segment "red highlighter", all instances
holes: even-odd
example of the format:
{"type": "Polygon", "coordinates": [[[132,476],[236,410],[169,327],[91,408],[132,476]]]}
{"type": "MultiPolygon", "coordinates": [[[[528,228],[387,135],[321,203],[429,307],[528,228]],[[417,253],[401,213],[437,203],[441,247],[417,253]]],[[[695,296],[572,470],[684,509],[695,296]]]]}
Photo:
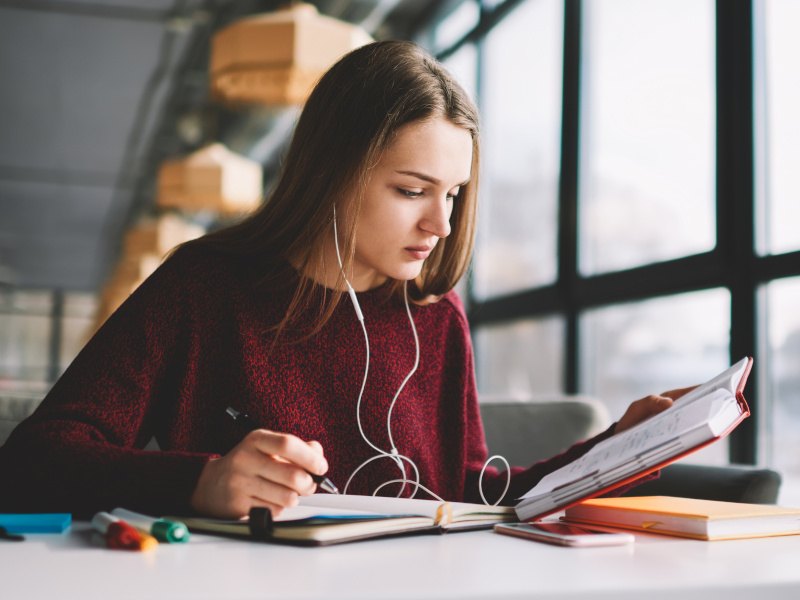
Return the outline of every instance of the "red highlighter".
{"type": "Polygon", "coordinates": [[[107,547],[113,549],[117,549],[141,551],[149,550],[155,548],[158,544],[157,540],[152,536],[146,533],[140,531],[124,521],[106,512],[99,512],[93,518],[91,523],[94,529],[103,534],[105,537],[107,547]]]}

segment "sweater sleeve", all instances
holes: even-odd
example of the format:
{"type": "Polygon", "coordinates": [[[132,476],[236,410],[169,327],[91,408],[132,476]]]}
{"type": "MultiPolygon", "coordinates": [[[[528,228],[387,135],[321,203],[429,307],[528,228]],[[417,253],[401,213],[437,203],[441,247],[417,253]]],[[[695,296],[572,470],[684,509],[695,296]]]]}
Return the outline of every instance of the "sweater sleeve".
{"type": "Polygon", "coordinates": [[[186,265],[180,251],[166,262],[127,299],[86,345],[33,414],[16,428],[0,452],[0,478],[3,482],[0,511],[62,511],[84,516],[118,506],[159,514],[188,511],[190,498],[204,464],[214,455],[180,451],[149,451],[142,449],[153,436],[172,394],[177,358],[185,344],[187,321],[185,310],[187,280],[186,265]]]}

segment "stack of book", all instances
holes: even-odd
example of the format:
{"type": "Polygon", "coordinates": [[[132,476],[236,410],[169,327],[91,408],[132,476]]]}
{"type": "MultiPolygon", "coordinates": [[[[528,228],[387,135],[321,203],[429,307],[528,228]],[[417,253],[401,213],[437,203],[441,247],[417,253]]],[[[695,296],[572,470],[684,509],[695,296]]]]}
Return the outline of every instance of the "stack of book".
{"type": "Polygon", "coordinates": [[[800,509],[776,506],[662,496],[607,498],[588,500],[566,510],[564,518],[570,522],[607,527],[620,528],[704,540],[720,540],[800,534],[800,509]]]}

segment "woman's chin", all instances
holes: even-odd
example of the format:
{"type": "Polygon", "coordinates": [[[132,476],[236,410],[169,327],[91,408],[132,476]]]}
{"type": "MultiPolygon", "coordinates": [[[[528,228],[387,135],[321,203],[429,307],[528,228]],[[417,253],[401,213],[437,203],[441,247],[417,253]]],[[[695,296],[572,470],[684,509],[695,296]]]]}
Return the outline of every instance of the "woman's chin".
{"type": "Polygon", "coordinates": [[[423,261],[415,261],[415,263],[411,263],[403,266],[402,268],[398,268],[395,273],[388,276],[399,281],[410,281],[416,279],[419,275],[422,269],[423,261]]]}
{"type": "Polygon", "coordinates": [[[410,281],[416,279],[419,275],[422,269],[423,261],[416,261],[398,265],[393,265],[388,268],[380,270],[376,269],[373,274],[368,283],[357,278],[361,285],[356,287],[357,290],[362,289],[370,289],[378,286],[384,283],[388,278],[397,281],[410,281]]]}

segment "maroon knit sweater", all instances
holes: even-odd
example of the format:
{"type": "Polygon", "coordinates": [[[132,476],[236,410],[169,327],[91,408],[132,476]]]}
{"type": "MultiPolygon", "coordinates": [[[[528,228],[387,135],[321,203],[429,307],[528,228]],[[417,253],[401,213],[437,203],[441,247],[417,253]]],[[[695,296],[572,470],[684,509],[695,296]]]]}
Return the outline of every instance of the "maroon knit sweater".
{"type": "MultiPolygon", "coordinates": [[[[227,405],[245,411],[266,428],[321,442],[329,464],[328,476],[341,488],[357,466],[375,453],[359,435],[356,420],[356,402],[364,371],[366,345],[352,306],[345,296],[324,328],[310,339],[290,342],[291,333],[273,347],[273,326],[280,321],[288,305],[293,285],[264,290],[257,270],[205,248],[189,246],[175,253],[114,313],[73,362],[32,416],[17,427],[0,453],[0,511],[68,511],[80,516],[119,506],[156,514],[190,513],[190,498],[204,464],[212,457],[226,453],[242,438],[242,431],[225,413],[227,405]],[[141,449],[155,436],[160,451],[141,449]]],[[[399,452],[412,458],[419,468],[421,483],[446,499],[480,502],[478,477],[487,455],[478,406],[468,325],[460,299],[452,292],[435,304],[411,307],[421,345],[420,366],[403,391],[393,413],[392,432],[399,452]]],[[[366,435],[379,446],[388,450],[386,418],[389,402],[414,361],[414,341],[402,301],[388,298],[384,287],[358,294],[369,337],[371,356],[361,415],[366,435]]],[[[516,467],[505,503],[511,503],[546,474],[586,452],[594,443],[610,435],[609,431],[556,457],[525,469],[516,467]]],[[[380,484],[400,475],[392,460],[381,458],[358,473],[348,493],[371,493],[380,484]]],[[[489,467],[483,479],[487,500],[498,497],[506,476],[489,467]]],[[[387,485],[382,494],[395,494],[398,488],[387,485]]]]}

